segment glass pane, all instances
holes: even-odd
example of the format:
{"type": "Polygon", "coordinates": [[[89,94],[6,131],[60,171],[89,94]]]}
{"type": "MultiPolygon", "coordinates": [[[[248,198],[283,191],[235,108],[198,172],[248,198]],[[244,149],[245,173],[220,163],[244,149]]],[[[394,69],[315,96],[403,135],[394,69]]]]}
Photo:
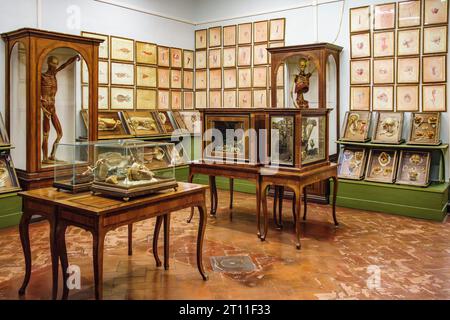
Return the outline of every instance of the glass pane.
{"type": "Polygon", "coordinates": [[[302,165],[312,163],[326,159],[326,140],[326,116],[302,116],[302,144],[301,148],[302,152],[301,157],[302,165]]]}
{"type": "MultiPolygon", "coordinates": [[[[334,110],[330,111],[330,116],[329,141],[336,141],[338,137],[337,136],[337,112],[336,108],[337,104],[337,69],[335,60],[333,56],[329,55],[327,60],[326,69],[326,107],[334,110]]],[[[329,149],[330,147],[329,153],[333,154],[337,153],[337,145],[334,143],[329,143],[329,149]]]]}
{"type": "Polygon", "coordinates": [[[271,117],[271,164],[287,165],[294,166],[294,116],[285,116],[283,117],[271,117]]]}
{"type": "Polygon", "coordinates": [[[318,108],[319,98],[318,72],[316,72],[317,68],[313,61],[302,55],[296,55],[287,59],[285,63],[287,67],[288,79],[288,86],[289,94],[287,106],[297,108],[318,108]]]}

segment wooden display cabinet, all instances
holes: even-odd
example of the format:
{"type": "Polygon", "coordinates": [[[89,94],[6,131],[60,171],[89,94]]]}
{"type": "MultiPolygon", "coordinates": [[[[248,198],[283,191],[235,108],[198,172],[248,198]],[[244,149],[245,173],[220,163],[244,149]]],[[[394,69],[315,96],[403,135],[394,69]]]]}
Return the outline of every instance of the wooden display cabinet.
{"type": "Polygon", "coordinates": [[[60,142],[73,142],[82,136],[80,130],[86,130],[85,135],[89,141],[96,141],[98,136],[97,130],[84,129],[80,112],[82,103],[81,94],[83,90],[80,77],[81,71],[81,62],[84,61],[89,73],[88,90],[88,114],[89,128],[97,128],[98,82],[98,55],[99,45],[103,40],[27,28],[4,33],[2,37],[6,44],[6,126],[12,142],[17,147],[11,152],[16,160],[17,171],[21,186],[25,190],[48,186],[53,183],[55,166],[65,166],[64,162],[56,159],[56,145],[60,142]]]}

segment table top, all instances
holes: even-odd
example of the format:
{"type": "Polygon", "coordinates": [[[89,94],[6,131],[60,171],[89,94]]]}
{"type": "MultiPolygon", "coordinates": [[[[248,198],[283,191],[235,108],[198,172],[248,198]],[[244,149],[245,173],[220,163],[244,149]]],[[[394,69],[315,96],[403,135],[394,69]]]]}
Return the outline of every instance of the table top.
{"type": "MultiPolygon", "coordinates": [[[[301,178],[313,175],[319,174],[328,170],[334,170],[339,166],[335,163],[331,163],[324,166],[317,167],[310,170],[305,170],[301,171],[301,170],[297,168],[279,167],[269,167],[261,168],[261,176],[273,176],[275,175],[279,177],[292,177],[301,178]]],[[[308,167],[303,167],[306,168],[308,167]]]]}
{"type": "Polygon", "coordinates": [[[84,212],[90,214],[101,215],[119,210],[145,205],[157,204],[165,201],[187,196],[200,191],[203,191],[209,188],[208,186],[197,184],[178,182],[178,187],[176,191],[172,189],[155,193],[148,196],[138,197],[132,199],[128,201],[124,201],[120,199],[98,195],[94,195],[89,192],[74,194],[56,190],[58,189],[52,187],[20,192],[19,195],[26,199],[32,199],[47,203],[52,205],[56,204],[62,207],[73,208],[80,212],[84,212]]]}

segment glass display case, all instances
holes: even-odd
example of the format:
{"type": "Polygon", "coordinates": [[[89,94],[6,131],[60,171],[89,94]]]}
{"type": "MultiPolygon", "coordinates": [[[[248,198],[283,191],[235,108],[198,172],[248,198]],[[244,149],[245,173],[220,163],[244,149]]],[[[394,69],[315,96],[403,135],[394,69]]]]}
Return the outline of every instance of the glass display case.
{"type": "Polygon", "coordinates": [[[154,143],[135,140],[119,141],[103,144],[96,144],[94,147],[94,165],[92,169],[94,176],[94,180],[91,187],[92,192],[121,198],[126,201],[133,197],[141,196],[168,189],[176,189],[178,185],[175,178],[175,167],[169,159],[167,148],[174,145],[169,143],[154,143]]]}

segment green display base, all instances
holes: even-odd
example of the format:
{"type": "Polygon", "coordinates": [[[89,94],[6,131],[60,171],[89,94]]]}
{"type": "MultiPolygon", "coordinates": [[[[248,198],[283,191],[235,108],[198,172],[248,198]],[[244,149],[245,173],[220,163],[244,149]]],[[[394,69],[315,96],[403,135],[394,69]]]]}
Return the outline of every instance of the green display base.
{"type": "MultiPolygon", "coordinates": [[[[255,184],[245,180],[235,179],[234,182],[234,191],[239,192],[252,194],[256,194],[256,188],[255,184]]],[[[229,190],[229,180],[228,178],[220,177],[216,177],[216,185],[218,189],[225,190],[229,190]]],[[[196,175],[193,182],[196,183],[205,185],[209,185],[209,180],[208,176],[204,175],[196,175]]]]}
{"type": "Polygon", "coordinates": [[[18,225],[21,217],[22,202],[20,197],[15,193],[8,193],[0,195],[0,228],[4,228],[16,225],[18,225]]]}
{"type": "MultiPolygon", "coordinates": [[[[337,200],[337,206],[359,209],[370,211],[375,211],[405,216],[438,221],[443,221],[447,215],[448,191],[449,183],[435,183],[426,188],[391,184],[386,184],[361,181],[356,181],[340,179],[337,200]]],[[[333,190],[333,185],[330,189],[333,190]]]]}

